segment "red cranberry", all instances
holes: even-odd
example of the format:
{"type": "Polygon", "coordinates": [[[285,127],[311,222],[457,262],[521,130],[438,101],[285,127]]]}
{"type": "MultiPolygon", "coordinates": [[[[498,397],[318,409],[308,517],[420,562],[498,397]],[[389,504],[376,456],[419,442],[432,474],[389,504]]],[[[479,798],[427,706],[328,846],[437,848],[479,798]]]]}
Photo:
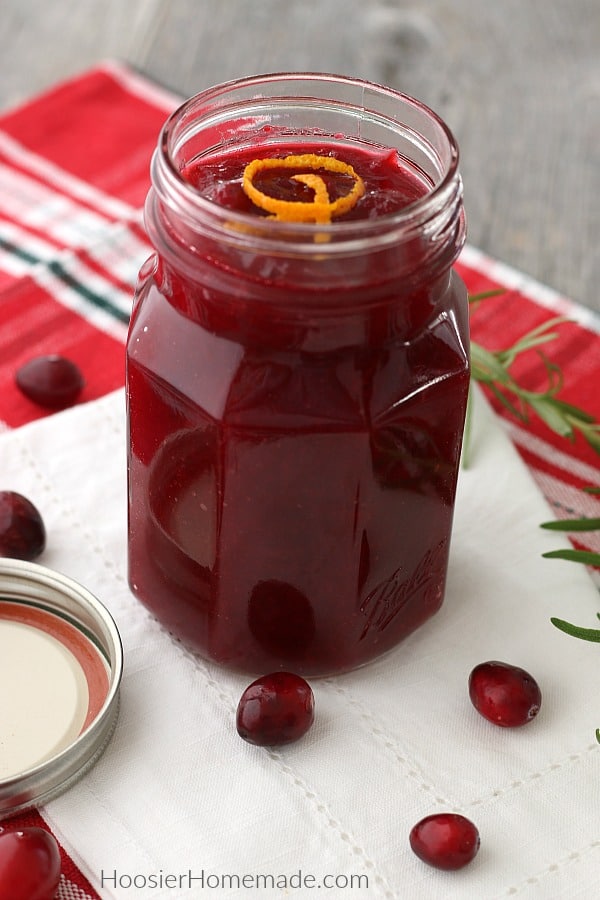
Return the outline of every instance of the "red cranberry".
{"type": "Polygon", "coordinates": [[[243,693],[238,705],[236,724],[239,735],[250,743],[261,746],[279,745],[292,742],[303,736],[312,724],[314,717],[314,699],[312,689],[304,679],[295,674],[284,672],[277,672],[260,677],[248,686],[243,693]]]}
{"type": "Polygon", "coordinates": [[[534,678],[522,668],[496,661],[488,661],[475,667],[469,676],[469,693],[471,701],[480,714],[494,724],[504,727],[514,727],[523,725],[532,720],[539,712],[542,698],[540,689],[534,678]]]}
{"type": "Polygon", "coordinates": [[[84,386],[84,381],[81,373],[77,365],[67,358],[57,355],[48,355],[34,358],[23,365],[16,371],[16,382],[21,391],[30,399],[41,406],[54,409],[64,408],[74,403],[84,386]]]}
{"type": "Polygon", "coordinates": [[[46,540],[46,535],[44,523],[38,510],[27,498],[16,492],[10,491],[0,491],[0,556],[32,561],[44,551],[46,540]]]}
{"type": "Polygon", "coordinates": [[[462,815],[447,813],[440,813],[426,817],[416,824],[410,832],[410,846],[417,856],[426,863],[439,869],[457,870],[471,862],[479,850],[480,840],[479,832],[473,823],[462,815]]]}
{"type": "Polygon", "coordinates": [[[56,841],[52,835],[44,829],[36,827],[28,827],[18,831],[7,831],[0,834],[0,900],[51,900],[55,898],[60,878],[60,852],[56,841]]]}

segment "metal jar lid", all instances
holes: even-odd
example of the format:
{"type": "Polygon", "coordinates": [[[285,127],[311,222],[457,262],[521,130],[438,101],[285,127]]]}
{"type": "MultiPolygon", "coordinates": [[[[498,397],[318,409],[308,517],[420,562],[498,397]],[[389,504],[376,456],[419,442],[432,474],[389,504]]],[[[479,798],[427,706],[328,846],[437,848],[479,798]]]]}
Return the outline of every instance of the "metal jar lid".
{"type": "Polygon", "coordinates": [[[117,627],[107,609],[84,587],[66,576],[34,563],[4,558],[0,560],[0,820],[23,810],[41,805],[68,788],[98,760],[112,736],[118,716],[119,690],[123,667],[123,651],[117,627]]]}

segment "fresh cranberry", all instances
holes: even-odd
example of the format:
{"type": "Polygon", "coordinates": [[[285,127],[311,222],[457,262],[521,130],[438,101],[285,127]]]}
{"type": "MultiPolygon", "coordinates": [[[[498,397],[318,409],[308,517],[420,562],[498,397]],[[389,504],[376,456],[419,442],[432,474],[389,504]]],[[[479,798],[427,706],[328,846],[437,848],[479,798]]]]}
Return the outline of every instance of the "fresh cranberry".
{"type": "Polygon", "coordinates": [[[248,686],[242,694],[237,711],[237,729],[240,736],[250,743],[261,746],[279,745],[292,742],[303,736],[312,724],[314,717],[314,699],[312,689],[304,679],[295,674],[284,672],[277,672],[260,677],[248,686]]]}
{"type": "Polygon", "coordinates": [[[55,898],[60,878],[60,852],[56,841],[50,833],[40,827],[27,827],[17,831],[7,831],[0,833],[0,900],[51,900],[55,898]]]}
{"type": "Polygon", "coordinates": [[[429,815],[416,824],[410,832],[410,846],[417,856],[426,863],[439,869],[452,870],[460,869],[472,861],[479,849],[480,843],[479,832],[473,823],[462,815],[447,813],[429,815]]]}
{"type": "Polygon", "coordinates": [[[475,667],[469,676],[469,693],[471,701],[480,714],[494,724],[504,727],[514,727],[523,725],[532,720],[539,712],[542,698],[540,689],[534,678],[522,668],[496,661],[488,661],[475,667]]]}
{"type": "Polygon", "coordinates": [[[44,551],[46,540],[46,535],[44,523],[38,510],[27,498],[16,492],[10,491],[0,491],[0,556],[32,561],[44,551]]]}
{"type": "Polygon", "coordinates": [[[74,403],[84,386],[84,381],[80,370],[77,365],[67,358],[57,355],[48,355],[34,358],[21,366],[16,373],[16,382],[21,391],[30,399],[41,406],[54,409],[64,408],[74,403]]]}

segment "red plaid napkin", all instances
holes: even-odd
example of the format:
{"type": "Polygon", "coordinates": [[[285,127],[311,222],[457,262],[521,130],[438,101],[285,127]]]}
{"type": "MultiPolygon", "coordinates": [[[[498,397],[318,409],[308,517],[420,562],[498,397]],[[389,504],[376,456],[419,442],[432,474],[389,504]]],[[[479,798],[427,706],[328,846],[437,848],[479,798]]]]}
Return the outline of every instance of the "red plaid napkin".
{"type": "MultiPolygon", "coordinates": [[[[0,117],[0,430],[15,428],[48,414],[23,397],[14,384],[14,372],[21,363],[38,354],[60,353],[79,363],[87,383],[80,402],[93,400],[124,384],[124,344],[136,273],[151,250],[143,232],[141,208],[149,185],[149,163],[162,123],[178,99],[120,64],[106,63],[0,117]]],[[[472,294],[500,286],[507,292],[482,304],[472,316],[472,337],[488,349],[501,349],[547,319],[563,314],[573,321],[562,326],[560,339],[544,347],[548,357],[562,367],[566,380],[561,396],[600,419],[600,321],[590,312],[510,269],[466,247],[458,267],[472,294]]],[[[572,444],[550,432],[539,420],[517,423],[492,399],[538,484],[559,518],[600,514],[598,499],[581,491],[583,485],[600,485],[600,458],[579,436],[572,444]]],[[[78,868],[63,852],[63,874],[58,898],[84,900],[99,897],[78,868]]],[[[543,389],[546,375],[538,357],[531,353],[518,362],[517,372],[531,389],[543,389]]],[[[14,829],[32,823],[45,825],[36,812],[2,824],[14,829]]],[[[578,546],[598,551],[600,539],[594,533],[578,538],[578,546]]]]}

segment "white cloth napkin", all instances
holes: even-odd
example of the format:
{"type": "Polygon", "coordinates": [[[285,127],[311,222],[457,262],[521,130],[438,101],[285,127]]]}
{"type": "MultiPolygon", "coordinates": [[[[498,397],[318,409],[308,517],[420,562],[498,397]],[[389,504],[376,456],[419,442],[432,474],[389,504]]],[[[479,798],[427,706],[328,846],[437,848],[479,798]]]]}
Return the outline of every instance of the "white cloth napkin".
{"type": "Polygon", "coordinates": [[[578,564],[541,558],[541,553],[566,543],[538,526],[552,517],[515,450],[482,399],[477,397],[472,466],[461,473],[446,602],[438,615],[384,659],[351,674],[313,681],[317,710],[314,728],[299,742],[280,750],[251,747],[236,735],[234,719],[238,698],[249,679],[224,671],[184,651],[131,596],[126,583],[126,489],[123,391],[0,436],[2,487],[23,492],[39,506],[48,527],[48,547],[40,562],[84,582],[112,611],[124,640],[125,664],[119,725],[102,759],[74,786],[42,811],[65,848],[104,899],[132,900],[259,897],[263,900],[314,897],[407,900],[596,897],[600,878],[600,813],[597,788],[600,752],[594,733],[600,722],[598,647],[558,632],[549,621],[552,614],[593,628],[599,599],[588,573],[578,564]],[[473,665],[488,659],[501,659],[527,668],[542,686],[543,704],[538,718],[521,729],[499,729],[481,718],[468,702],[467,679],[473,665]],[[424,815],[445,810],[459,811],[477,823],[483,843],[474,863],[459,872],[445,873],[427,867],[409,850],[408,831],[424,815]]]}

